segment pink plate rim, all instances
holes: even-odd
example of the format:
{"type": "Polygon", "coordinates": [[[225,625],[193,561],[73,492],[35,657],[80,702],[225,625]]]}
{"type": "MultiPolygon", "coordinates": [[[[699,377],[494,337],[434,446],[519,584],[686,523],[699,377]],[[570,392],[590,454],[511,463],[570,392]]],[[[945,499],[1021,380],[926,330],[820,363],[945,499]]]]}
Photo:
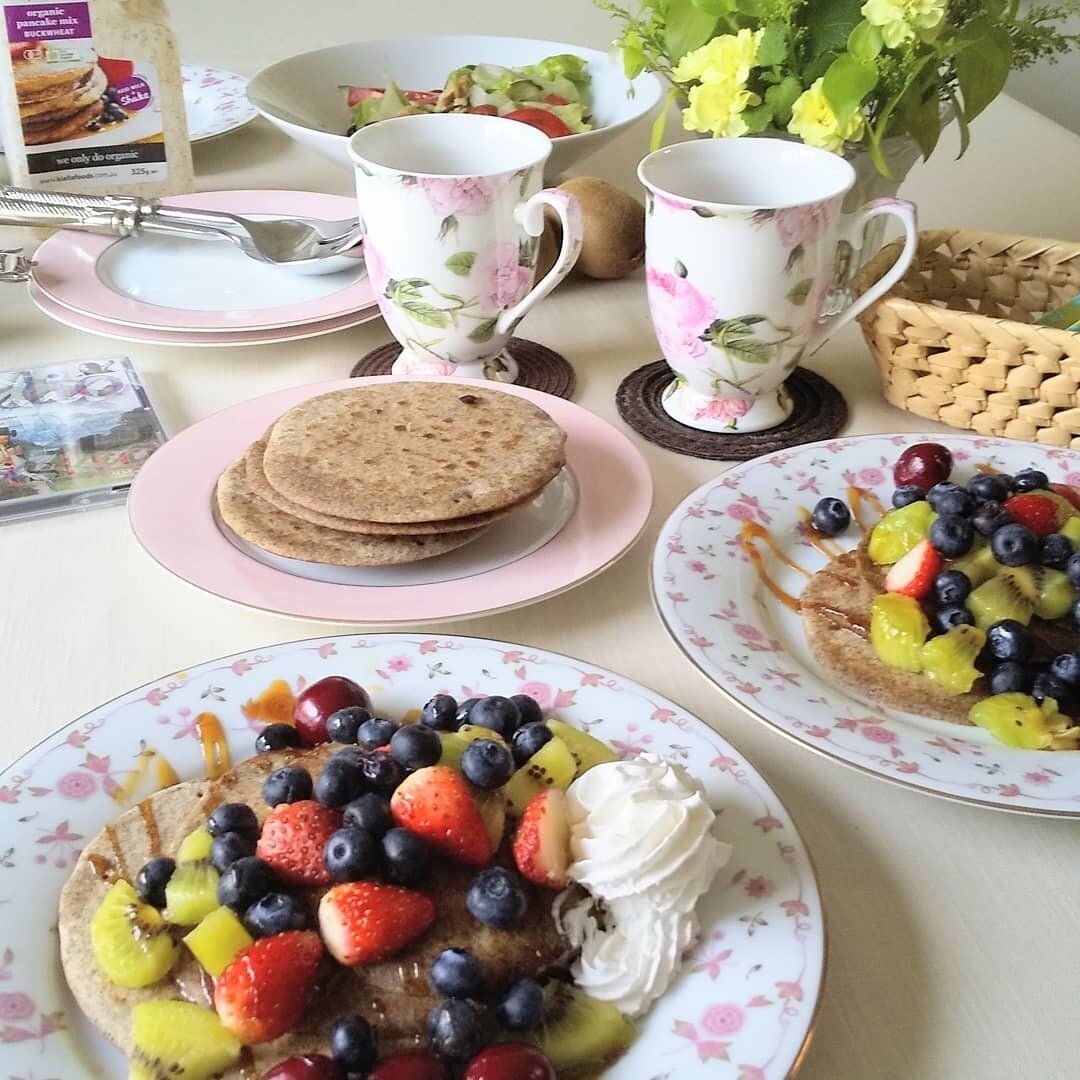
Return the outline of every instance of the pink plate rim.
{"type": "MultiPolygon", "coordinates": [[[[107,286],[97,274],[97,262],[106,250],[120,241],[116,238],[60,229],[37,249],[31,281],[55,303],[92,318],[157,331],[214,332],[257,331],[301,325],[351,315],[376,303],[368,276],[318,300],[271,308],[205,312],[154,305],[123,296],[107,286]]],[[[164,204],[235,213],[301,215],[335,220],[356,215],[356,203],[352,197],[312,192],[273,190],[233,190],[200,193],[162,199],[164,204]]]]}
{"type": "Polygon", "coordinates": [[[498,613],[554,596],[598,574],[623,556],[643,533],[653,504],[653,481],[646,460],[630,439],[602,418],[569,401],[519,386],[464,379],[451,380],[464,386],[483,386],[524,398],[544,409],[567,432],[566,458],[579,484],[579,505],[563,530],[543,547],[524,558],[482,574],[447,582],[390,588],[337,585],[298,578],[254,561],[235,548],[216,526],[211,509],[214,486],[224,468],[243,453],[285,410],[306,399],[335,390],[394,382],[429,382],[443,379],[375,376],[311,384],[282,390],[228,407],[185,429],[156,452],[140,470],[129,496],[129,517],[136,537],[153,560],[186,582],[225,600],[280,615],[318,621],[384,626],[415,622],[431,623],[498,613]]]}

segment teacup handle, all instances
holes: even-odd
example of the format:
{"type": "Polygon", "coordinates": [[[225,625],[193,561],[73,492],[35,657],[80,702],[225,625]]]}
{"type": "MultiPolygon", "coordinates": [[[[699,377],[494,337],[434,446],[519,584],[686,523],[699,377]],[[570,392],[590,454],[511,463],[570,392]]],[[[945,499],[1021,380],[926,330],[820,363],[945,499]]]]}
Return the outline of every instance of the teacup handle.
{"type": "Polygon", "coordinates": [[[544,230],[544,206],[550,206],[556,213],[561,223],[562,243],[557,257],[551,269],[518,303],[502,312],[496,323],[496,334],[510,334],[522,318],[566,277],[576,263],[582,247],[583,229],[581,210],[578,201],[569,193],[555,189],[543,189],[516,208],[514,217],[530,237],[541,237],[544,230]]]}
{"type": "Polygon", "coordinates": [[[904,228],[905,236],[903,249],[892,267],[870,288],[843,310],[819,324],[810,338],[803,356],[809,356],[828,340],[835,332],[850,322],[895,285],[908,269],[915,255],[918,239],[916,208],[911,202],[894,198],[881,198],[868,203],[858,214],[852,226],[852,235],[858,235],[870,219],[880,216],[893,216],[899,218],[904,228]]]}

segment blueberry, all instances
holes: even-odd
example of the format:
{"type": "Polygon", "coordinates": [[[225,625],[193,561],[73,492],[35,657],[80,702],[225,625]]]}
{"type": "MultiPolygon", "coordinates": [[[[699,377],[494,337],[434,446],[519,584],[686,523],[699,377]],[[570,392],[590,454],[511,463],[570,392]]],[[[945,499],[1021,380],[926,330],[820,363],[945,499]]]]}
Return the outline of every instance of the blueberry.
{"type": "Polygon", "coordinates": [[[955,515],[969,518],[975,509],[975,500],[970,492],[951,482],[945,482],[932,487],[927,494],[927,500],[935,511],[940,515],[955,515]]]}
{"type": "Polygon", "coordinates": [[[271,807],[284,803],[291,803],[310,799],[313,792],[313,782],[307,770],[299,766],[291,765],[276,769],[267,776],[262,787],[263,800],[271,807]]]}
{"type": "Polygon", "coordinates": [[[899,487],[894,491],[891,500],[893,508],[899,509],[916,502],[925,500],[926,496],[925,490],[917,485],[912,484],[899,487]]]}
{"type": "Polygon", "coordinates": [[[416,833],[403,828],[391,828],[382,839],[382,845],[386,879],[392,883],[404,886],[414,885],[422,881],[430,870],[432,858],[431,851],[426,841],[416,833]]]}
{"type": "Polygon", "coordinates": [[[1080,551],[1069,557],[1065,570],[1070,581],[1075,587],[1080,588],[1080,551]]]}
{"type": "Polygon", "coordinates": [[[457,716],[458,704],[452,696],[445,694],[436,694],[423,707],[421,714],[421,722],[436,730],[452,731],[457,729],[459,722],[457,716]]]}
{"type": "Polygon", "coordinates": [[[519,725],[542,722],[544,717],[542,708],[536,700],[528,695],[519,694],[510,696],[510,699],[517,706],[519,715],[519,725]]]}
{"type": "Polygon", "coordinates": [[[497,1006],[496,1017],[500,1025],[513,1031],[525,1031],[537,1027],[544,1018],[544,993],[540,984],[533,979],[524,978],[510,986],[497,1006]]]}
{"type": "Polygon", "coordinates": [[[243,803],[224,803],[216,808],[207,819],[206,827],[211,836],[217,836],[229,832],[239,832],[257,840],[260,830],[258,819],[251,807],[243,803]]]}
{"type": "Polygon", "coordinates": [[[242,913],[262,897],[275,890],[278,884],[272,866],[254,855],[239,859],[227,868],[220,878],[217,889],[217,898],[220,903],[242,913]]]}
{"type": "Polygon", "coordinates": [[[972,519],[975,529],[983,536],[990,537],[1001,527],[1011,523],[1012,519],[1008,510],[998,502],[986,502],[976,509],[972,519]]]}
{"type": "Polygon", "coordinates": [[[1052,660],[1049,667],[1049,673],[1058,679],[1067,686],[1074,687],[1080,685],[1080,652],[1072,652],[1059,655],[1052,660]]]}
{"type": "Polygon", "coordinates": [[[314,797],[318,802],[331,807],[340,807],[350,802],[360,794],[363,788],[363,776],[359,767],[350,761],[335,758],[329,761],[314,784],[314,797]]]}
{"type": "Polygon", "coordinates": [[[484,974],[482,966],[472,953],[464,949],[452,948],[440,953],[431,964],[429,975],[432,987],[441,994],[451,997],[463,998],[480,996],[484,985],[484,974]]]}
{"type": "Polygon", "coordinates": [[[380,847],[378,840],[365,830],[350,825],[334,832],[325,844],[323,855],[327,870],[336,881],[357,881],[371,874],[377,865],[380,847]]]}
{"type": "Polygon", "coordinates": [[[938,574],[933,583],[933,589],[938,605],[947,606],[962,604],[970,593],[972,588],[971,580],[960,570],[945,570],[938,574]]]}
{"type": "Polygon", "coordinates": [[[994,558],[1004,566],[1015,567],[1029,564],[1035,560],[1039,551],[1039,543],[1037,537],[1025,526],[1013,523],[998,528],[991,537],[991,550],[994,558]]]}
{"type": "Polygon", "coordinates": [[[1073,605],[1066,617],[1066,624],[1074,631],[1080,632],[1080,598],[1078,598],[1073,605]]]}
{"type": "Polygon", "coordinates": [[[1018,493],[1022,493],[1037,490],[1048,489],[1048,476],[1044,472],[1034,469],[1025,469],[1016,473],[1013,482],[1014,490],[1018,493]]]}
{"type": "Polygon", "coordinates": [[[471,722],[470,718],[472,710],[481,699],[479,698],[470,698],[459,704],[457,709],[456,720],[459,727],[463,724],[471,722]]]}
{"type": "Polygon", "coordinates": [[[255,747],[257,754],[299,746],[299,734],[293,725],[282,723],[276,723],[265,726],[255,739],[255,747]]]}
{"type": "Polygon", "coordinates": [[[327,732],[331,741],[341,744],[356,744],[358,740],[357,736],[360,728],[365,722],[371,719],[371,714],[364,708],[357,706],[348,706],[332,713],[327,720],[327,732]]]}
{"type": "Polygon", "coordinates": [[[507,782],[514,773],[514,761],[510,751],[504,743],[491,739],[477,739],[469,744],[463,752],[461,762],[462,773],[466,779],[478,787],[486,789],[498,788],[507,782]]]}
{"type": "Polygon", "coordinates": [[[851,521],[851,512],[847,506],[842,500],[832,497],[826,497],[819,500],[814,507],[811,516],[813,527],[821,534],[828,537],[835,537],[847,529],[851,521]]]}
{"type": "Polygon", "coordinates": [[[398,729],[399,725],[391,720],[383,718],[371,718],[362,724],[358,732],[357,743],[366,750],[372,750],[388,745],[393,735],[398,729]]]}
{"type": "Polygon", "coordinates": [[[970,612],[961,604],[941,606],[935,613],[934,620],[937,627],[941,632],[946,632],[954,627],[962,625],[974,625],[974,619],[970,612]]]}
{"type": "Polygon", "coordinates": [[[1025,667],[1020,663],[1013,661],[1006,661],[996,666],[989,675],[989,686],[991,694],[999,694],[1011,692],[1027,693],[1031,685],[1031,679],[1025,667]]]}
{"type": "Polygon", "coordinates": [[[929,538],[935,549],[945,558],[957,558],[969,552],[974,541],[974,526],[969,518],[956,514],[944,513],[930,525],[929,538]]]}
{"type": "Polygon", "coordinates": [[[980,503],[993,502],[1000,503],[1005,501],[1011,493],[1011,478],[998,474],[978,473],[968,482],[968,490],[980,503]]]}
{"type": "Polygon", "coordinates": [[[482,1037],[480,1017],[475,1007],[467,1001],[457,998],[448,998],[433,1008],[428,1015],[428,1034],[432,1048],[438,1056],[452,1061],[463,1062],[474,1056],[482,1046],[482,1037]]]}
{"type": "Polygon", "coordinates": [[[405,771],[399,763],[388,753],[367,754],[360,764],[361,773],[365,784],[375,791],[388,795],[393,792],[405,777],[405,771]]]}
{"type": "Polygon", "coordinates": [[[329,1031],[329,1046],[331,1057],[348,1074],[366,1074],[374,1065],[376,1058],[375,1038],[371,1026],[366,1019],[357,1014],[352,1014],[340,1018],[334,1022],[329,1031]]]}
{"type": "Polygon", "coordinates": [[[516,764],[522,765],[545,744],[550,741],[553,736],[549,728],[543,723],[536,722],[524,724],[515,734],[512,743],[512,753],[516,764]]]}
{"type": "Polygon", "coordinates": [[[430,727],[420,724],[409,724],[398,729],[390,740],[390,755],[400,766],[409,771],[413,771],[436,764],[440,759],[442,751],[442,743],[437,733],[430,727]]]}
{"type": "Polygon", "coordinates": [[[497,732],[508,743],[520,724],[520,717],[517,707],[510,698],[494,695],[480,699],[471,711],[469,720],[470,724],[489,728],[497,732]]]}
{"type": "Polygon", "coordinates": [[[1057,570],[1064,571],[1075,551],[1074,545],[1068,537],[1060,533],[1052,533],[1042,538],[1039,553],[1039,560],[1042,565],[1057,570]]]}
{"type": "Polygon", "coordinates": [[[343,816],[345,825],[363,829],[377,837],[381,837],[394,825],[388,801],[382,796],[374,792],[366,792],[345,806],[343,816]]]}
{"type": "Polygon", "coordinates": [[[1040,672],[1034,679],[1030,695],[1040,704],[1047,698],[1051,698],[1060,705],[1064,702],[1068,695],[1068,690],[1065,684],[1054,675],[1047,672],[1040,672]]]}
{"type": "Polygon", "coordinates": [[[141,867],[135,879],[135,890],[140,899],[158,909],[164,908],[166,903],[165,889],[175,870],[175,860],[167,857],[158,857],[150,860],[141,867]]]}
{"type": "Polygon", "coordinates": [[[213,866],[221,873],[238,860],[255,854],[256,843],[250,836],[240,833],[233,832],[219,835],[213,839],[210,850],[210,860],[213,866]]]}
{"type": "Polygon", "coordinates": [[[473,879],[466,896],[466,905],[470,913],[481,923],[500,929],[511,929],[521,921],[527,911],[527,900],[520,881],[516,874],[503,867],[495,866],[482,871],[473,879]]]}
{"type": "Polygon", "coordinates": [[[1025,662],[1033,655],[1034,643],[1029,631],[1018,621],[1007,619],[990,625],[986,633],[986,644],[992,656],[998,660],[1007,661],[1025,662]]]}
{"type": "Polygon", "coordinates": [[[344,746],[333,754],[327,764],[343,763],[356,768],[362,768],[366,760],[371,756],[369,752],[357,746],[344,746]]]}
{"type": "Polygon", "coordinates": [[[267,937],[293,930],[304,930],[308,924],[307,914],[302,904],[291,895],[273,891],[261,897],[249,907],[243,917],[244,926],[253,937],[267,937]]]}

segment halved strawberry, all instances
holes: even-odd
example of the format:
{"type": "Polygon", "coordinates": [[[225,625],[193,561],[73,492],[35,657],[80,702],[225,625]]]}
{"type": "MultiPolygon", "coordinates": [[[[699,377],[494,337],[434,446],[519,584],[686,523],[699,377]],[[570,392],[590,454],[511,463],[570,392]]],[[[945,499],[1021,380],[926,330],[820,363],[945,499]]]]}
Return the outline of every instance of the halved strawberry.
{"type": "Polygon", "coordinates": [[[391,799],[391,810],[395,823],[420,835],[434,848],[446,857],[471,865],[485,865],[496,849],[468,784],[457,771],[447,766],[435,766],[423,768],[409,775],[396,789],[391,799]]]}
{"type": "Polygon", "coordinates": [[[1026,493],[1009,498],[1004,505],[1015,522],[1025,526],[1038,536],[1045,536],[1058,531],[1066,516],[1063,510],[1052,498],[1036,493],[1026,493]]]}
{"type": "Polygon", "coordinates": [[[259,939],[239,953],[217,979],[214,992],[214,1005],[223,1026],[247,1045],[271,1041],[287,1033],[295,1026],[306,1006],[323,952],[319,935],[311,931],[288,931],[283,933],[259,939]]]}
{"type": "Polygon", "coordinates": [[[436,904],[426,895],[409,889],[368,881],[342,883],[329,890],[320,901],[318,913],[319,927],[327,949],[339,963],[349,967],[381,961],[409,945],[430,927],[436,916],[436,904]]]}
{"type": "Polygon", "coordinates": [[[570,830],[565,793],[561,789],[551,788],[538,793],[528,803],[514,838],[513,851],[516,866],[523,876],[536,884],[553,888],[563,888],[568,882],[567,872],[570,860],[570,830]]]}
{"type": "Polygon", "coordinates": [[[325,866],[323,850],[331,835],[342,826],[341,812],[311,800],[304,800],[289,804],[280,804],[273,809],[263,824],[256,851],[257,855],[271,865],[282,879],[290,883],[314,886],[331,884],[332,878],[325,866]]]}
{"type": "Polygon", "coordinates": [[[928,594],[935,578],[942,568],[942,558],[929,539],[924,539],[892,566],[885,578],[885,588],[887,592],[894,593],[920,599],[928,594]]]}
{"type": "Polygon", "coordinates": [[[1050,490],[1064,498],[1078,511],[1080,511],[1080,490],[1070,485],[1062,483],[1050,483],[1050,490]]]}

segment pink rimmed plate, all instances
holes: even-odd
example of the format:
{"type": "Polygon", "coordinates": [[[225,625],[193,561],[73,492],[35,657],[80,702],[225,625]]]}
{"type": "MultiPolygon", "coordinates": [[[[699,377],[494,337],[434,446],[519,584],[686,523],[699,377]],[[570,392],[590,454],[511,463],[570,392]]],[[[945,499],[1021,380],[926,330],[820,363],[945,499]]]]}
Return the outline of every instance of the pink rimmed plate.
{"type": "MultiPolygon", "coordinates": [[[[60,229],[37,249],[31,281],[53,302],[94,319],[156,331],[207,332],[263,331],[337,319],[372,308],[376,300],[359,255],[354,269],[323,275],[303,275],[251,259],[228,242],[152,235],[123,239],[60,229]]],[[[310,192],[256,190],[208,192],[166,199],[163,203],[254,216],[307,216],[334,221],[356,217],[356,204],[353,198],[310,192]]]]}
{"type": "Polygon", "coordinates": [[[183,92],[190,139],[191,143],[200,143],[237,130],[252,121],[258,114],[247,98],[247,77],[226,70],[190,65],[182,65],[183,92]]]}
{"type": "MultiPolygon", "coordinates": [[[[799,615],[766,588],[740,542],[745,522],[766,528],[784,556],[810,572],[824,565],[827,557],[806,540],[800,528],[800,510],[810,510],[820,497],[831,495],[847,500],[851,485],[871,492],[885,508],[891,504],[893,463],[905,447],[927,441],[947,444],[955,460],[954,477],[965,483],[979,463],[1012,474],[1028,466],[1043,469],[1052,481],[1080,485],[1080,453],[1006,440],[952,434],[946,435],[867,435],[808,445],[767,455],[735,467],[697,489],[670,515],[658,538],[651,565],[654,600],[664,624],[688,659],[743,709],[804,746],[867,773],[926,793],[992,808],[1080,818],[1080,752],[1025,751],[1006,747],[980,728],[958,725],[872,705],[827,680],[807,647],[799,615]]],[[[797,597],[805,578],[758,542],[767,574],[783,589],[797,597]]],[[[854,525],[840,542],[851,548],[860,536],[854,525]]],[[[876,515],[863,506],[864,522],[871,523],[876,515]]]]}
{"type": "MultiPolygon", "coordinates": [[[[415,564],[416,584],[406,583],[400,567],[368,572],[351,584],[318,580],[301,574],[305,563],[290,569],[255,559],[233,542],[217,524],[212,508],[214,487],[220,474],[288,408],[311,397],[335,390],[396,381],[436,381],[377,376],[290,388],[227,408],[183,431],[153,455],[140,471],[129,497],[130,519],[137,538],[154,560],[185,581],[222,598],[265,611],[312,620],[375,625],[448,621],[514,609],[562,593],[603,571],[629,550],[644,528],[652,505],[653,485],[646,461],[628,438],[604,420],[571,402],[510,384],[497,389],[524,398],[544,409],[566,432],[567,472],[572,479],[572,506],[557,533],[534,551],[524,538],[520,558],[505,551],[462,576],[457,552],[415,564]]],[[[461,553],[488,542],[517,517],[515,513],[461,553]]],[[[456,379],[464,386],[479,385],[492,390],[491,382],[456,379]]],[[[552,512],[563,512],[561,499],[552,512]]]]}
{"type": "Polygon", "coordinates": [[[734,845],[734,855],[698,906],[703,934],[676,981],[646,1016],[629,1051],[604,1074],[606,1080],[638,1080],[676,1076],[690,1080],[784,1080],[798,1067],[810,1039],[823,984],[826,945],[823,909],[812,865],[795,825],[777,795],[738,751],[696,717],[625,677],[558,654],[485,639],[395,634],[304,640],[212,660],[134,689],[63,727],[0,775],[0,908],[0,1035],[5,1077],[73,1079],[126,1077],[126,1062],[89,1027],[67,990],[59,961],[55,929],[57,897],[83,843],[150,789],[163,757],[182,780],[204,777],[205,763],[195,720],[209,710],[221,720],[233,762],[250,755],[259,723],[246,719],[240,708],[280,679],[294,692],[328,674],[347,674],[368,688],[379,714],[398,718],[440,691],[460,697],[527,692],[560,717],[610,742],[623,757],[649,750],[678,760],[701,781],[719,814],[719,834],[734,845]]]}

